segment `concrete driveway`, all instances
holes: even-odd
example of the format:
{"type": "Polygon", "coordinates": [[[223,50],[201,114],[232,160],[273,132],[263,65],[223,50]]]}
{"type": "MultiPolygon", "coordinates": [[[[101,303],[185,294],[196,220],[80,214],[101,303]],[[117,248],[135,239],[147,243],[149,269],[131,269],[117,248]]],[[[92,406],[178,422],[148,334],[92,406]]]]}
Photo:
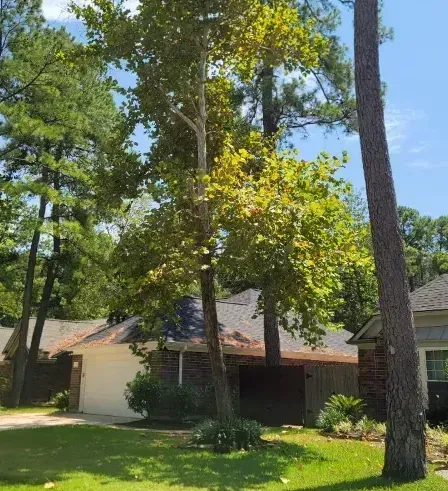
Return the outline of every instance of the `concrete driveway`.
{"type": "Polygon", "coordinates": [[[135,421],[136,419],[132,418],[97,415],[91,415],[78,413],[74,414],[62,414],[28,414],[0,416],[0,431],[15,429],[43,427],[71,425],[85,425],[110,426],[135,421]]]}

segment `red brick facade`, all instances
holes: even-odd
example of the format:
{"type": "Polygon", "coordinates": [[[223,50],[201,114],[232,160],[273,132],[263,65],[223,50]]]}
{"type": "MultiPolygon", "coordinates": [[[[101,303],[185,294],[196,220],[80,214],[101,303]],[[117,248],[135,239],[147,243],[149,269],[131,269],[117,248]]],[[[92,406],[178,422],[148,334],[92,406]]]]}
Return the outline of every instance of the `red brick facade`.
{"type": "Polygon", "coordinates": [[[386,420],[386,363],[384,343],[382,337],[377,339],[375,348],[369,349],[359,349],[358,359],[359,367],[359,387],[360,397],[364,399],[367,405],[367,411],[370,416],[380,420],[386,420]]]}
{"type": "Polygon", "coordinates": [[[8,361],[0,361],[0,405],[6,402],[10,392],[11,387],[12,377],[13,364],[8,361]]]}
{"type": "Polygon", "coordinates": [[[69,407],[69,411],[75,412],[79,410],[80,392],[81,387],[82,371],[82,367],[83,359],[82,355],[72,355],[71,358],[71,371],[70,388],[69,407]]]}
{"type": "MultiPolygon", "coordinates": [[[[70,384],[71,364],[70,356],[62,356],[54,360],[42,360],[37,363],[33,378],[31,400],[37,402],[47,402],[59,392],[69,389],[70,384]]],[[[4,361],[0,363],[0,403],[8,399],[11,387],[13,367],[13,362],[8,361],[4,361]]]]}
{"type": "MultiPolygon", "coordinates": [[[[211,366],[209,355],[207,352],[198,352],[186,351],[183,355],[183,371],[182,378],[183,382],[203,387],[212,381],[211,366]]],[[[169,383],[177,384],[179,375],[179,351],[152,351],[151,368],[151,373],[155,376],[169,383]]],[[[229,382],[233,390],[239,393],[239,366],[256,366],[265,364],[265,358],[262,356],[254,356],[231,354],[225,354],[224,356],[229,382]]],[[[338,362],[318,361],[303,359],[283,358],[283,365],[293,366],[310,365],[316,365],[320,364],[324,365],[339,364],[338,362]]]]}
{"type": "MultiPolygon", "coordinates": [[[[182,378],[183,382],[198,386],[203,387],[212,381],[211,368],[209,356],[208,352],[197,352],[187,351],[183,353],[183,363],[182,378]]],[[[152,376],[159,378],[168,383],[177,384],[179,379],[179,351],[170,351],[153,351],[151,361],[151,372],[152,376]]],[[[230,385],[235,392],[239,394],[239,366],[244,365],[265,365],[265,358],[262,356],[254,356],[231,354],[225,354],[224,357],[230,385]]],[[[74,355],[72,358],[72,366],[70,390],[70,396],[69,411],[78,411],[79,407],[82,372],[82,355],[74,355]],[[73,365],[77,361],[78,367],[73,365]]],[[[339,366],[340,362],[318,361],[303,359],[283,358],[283,365],[295,366],[306,365],[330,365],[335,364],[339,366]]]]}

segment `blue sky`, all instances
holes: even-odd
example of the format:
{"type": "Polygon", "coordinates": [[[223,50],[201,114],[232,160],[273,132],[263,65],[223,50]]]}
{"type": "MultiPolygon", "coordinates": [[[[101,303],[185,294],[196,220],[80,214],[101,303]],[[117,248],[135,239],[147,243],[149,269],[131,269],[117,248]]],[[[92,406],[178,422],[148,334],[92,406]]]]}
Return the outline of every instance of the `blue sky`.
{"type": "MultiPolygon", "coordinates": [[[[448,179],[448,157],[444,148],[446,133],[445,116],[448,112],[448,99],[441,96],[444,86],[448,85],[448,69],[443,61],[446,57],[446,45],[444,37],[448,15],[448,2],[444,0],[433,0],[422,5],[415,0],[385,0],[384,22],[395,29],[395,39],[381,47],[381,66],[382,78],[387,84],[386,126],[398,200],[400,204],[416,208],[423,214],[437,216],[448,213],[447,187],[448,179]]],[[[313,131],[307,139],[294,138],[294,143],[301,151],[303,158],[312,159],[322,150],[336,155],[347,149],[351,159],[343,174],[358,189],[364,189],[364,179],[358,138],[335,133],[325,137],[320,131],[313,131]]],[[[79,34],[83,28],[66,14],[66,0],[43,0],[44,11],[49,19],[64,23],[73,32],[79,34]]],[[[340,36],[352,50],[353,42],[352,12],[344,15],[340,36]]],[[[147,138],[139,131],[136,137],[143,148],[147,148],[147,138]]],[[[121,80],[124,85],[129,81],[121,80]]]]}

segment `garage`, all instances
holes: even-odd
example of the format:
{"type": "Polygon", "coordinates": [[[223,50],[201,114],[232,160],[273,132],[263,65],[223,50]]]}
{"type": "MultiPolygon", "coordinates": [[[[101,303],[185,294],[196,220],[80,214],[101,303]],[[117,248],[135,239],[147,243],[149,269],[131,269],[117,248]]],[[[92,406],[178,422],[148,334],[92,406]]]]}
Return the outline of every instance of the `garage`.
{"type": "Polygon", "coordinates": [[[89,414],[97,414],[124,417],[134,417],[139,418],[140,416],[129,409],[124,397],[124,393],[127,382],[131,381],[135,375],[142,367],[139,363],[139,359],[133,356],[128,349],[126,353],[110,353],[97,356],[85,356],[83,363],[83,370],[81,390],[80,411],[89,414]]]}

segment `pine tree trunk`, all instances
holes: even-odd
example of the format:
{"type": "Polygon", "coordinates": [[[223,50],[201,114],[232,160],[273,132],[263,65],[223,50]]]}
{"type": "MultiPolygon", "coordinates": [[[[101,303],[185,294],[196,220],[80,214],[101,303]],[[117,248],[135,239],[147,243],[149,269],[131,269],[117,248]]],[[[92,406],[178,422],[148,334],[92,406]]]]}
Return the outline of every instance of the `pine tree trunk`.
{"type": "MultiPolygon", "coordinates": [[[[212,370],[212,374],[215,390],[218,419],[223,420],[229,419],[232,415],[232,404],[220,338],[216,306],[214,275],[214,269],[211,258],[211,253],[207,252],[201,255],[201,264],[200,279],[205,331],[212,370]]],[[[197,128],[198,162],[198,172],[199,176],[198,187],[199,243],[202,248],[209,249],[212,235],[210,220],[210,212],[207,201],[204,200],[206,189],[203,177],[208,173],[207,150],[207,138],[206,125],[207,121],[206,100],[207,60],[208,28],[205,28],[201,42],[201,50],[199,68],[198,106],[199,112],[196,124],[197,128]]]]}
{"type": "MultiPolygon", "coordinates": [[[[61,250],[60,227],[60,206],[54,202],[52,210],[53,232],[53,252],[48,269],[40,304],[34,329],[25,372],[25,376],[21,399],[21,403],[24,404],[31,402],[33,383],[33,378],[39,352],[40,343],[46,319],[57,271],[57,262],[59,258],[61,250]]],[[[59,174],[57,171],[54,176],[54,190],[60,191],[60,181],[59,174]]]]}
{"type": "Polygon", "coordinates": [[[357,101],[361,146],[370,216],[374,254],[379,284],[380,304],[386,352],[387,372],[387,430],[385,464],[382,473],[388,477],[410,480],[425,477],[427,471],[425,451],[425,414],[415,330],[410,302],[403,243],[399,227],[395,192],[386,138],[379,66],[378,33],[378,0],[355,0],[355,68],[357,101]]]}
{"type": "Polygon", "coordinates": [[[279,333],[278,318],[276,314],[276,296],[267,288],[263,291],[264,307],[264,332],[265,354],[265,360],[266,366],[274,367],[281,366],[281,361],[280,338],[279,333]]]}
{"type": "MultiPolygon", "coordinates": [[[[11,407],[18,407],[23,386],[28,352],[27,345],[27,341],[31,311],[32,296],[37,256],[41,233],[41,227],[44,221],[47,203],[47,199],[42,195],[40,199],[37,224],[33,234],[29,253],[22,308],[22,316],[21,316],[18,346],[14,362],[14,367],[11,397],[10,403],[11,407]]],[[[48,170],[44,167],[42,173],[42,182],[47,183],[48,177],[48,170]]]]}
{"type": "MultiPolygon", "coordinates": [[[[266,286],[263,290],[264,310],[264,331],[265,353],[265,362],[267,366],[281,366],[281,351],[278,321],[276,310],[276,297],[275,292],[272,287],[272,281],[268,280],[266,286]]],[[[263,130],[264,136],[269,139],[277,133],[278,129],[276,123],[274,109],[274,67],[266,60],[263,68],[262,85],[262,100],[263,130]]]]}

